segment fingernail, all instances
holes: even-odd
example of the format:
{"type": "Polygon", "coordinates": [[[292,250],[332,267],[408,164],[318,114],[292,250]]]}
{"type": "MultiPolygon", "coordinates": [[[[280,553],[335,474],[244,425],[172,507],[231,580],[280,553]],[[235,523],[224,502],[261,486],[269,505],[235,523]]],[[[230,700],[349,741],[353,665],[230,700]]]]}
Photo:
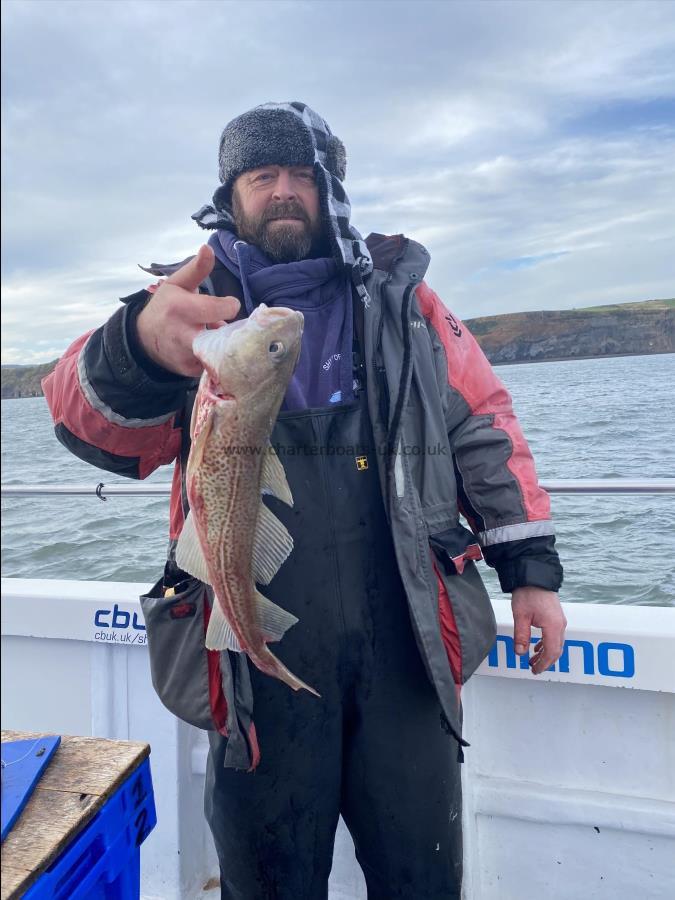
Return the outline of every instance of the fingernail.
{"type": "Polygon", "coordinates": [[[526,651],[526,649],[525,645],[520,644],[516,644],[516,653],[519,655],[524,655],[526,651]]]}

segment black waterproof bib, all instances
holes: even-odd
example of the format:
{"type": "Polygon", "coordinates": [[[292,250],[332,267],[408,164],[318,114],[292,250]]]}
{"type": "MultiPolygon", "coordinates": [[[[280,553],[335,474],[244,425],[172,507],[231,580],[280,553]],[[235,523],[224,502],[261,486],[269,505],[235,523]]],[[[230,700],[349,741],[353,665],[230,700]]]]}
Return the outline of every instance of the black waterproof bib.
{"type": "Polygon", "coordinates": [[[293,690],[249,665],[253,691],[253,714],[262,756],[254,774],[223,768],[226,739],[212,733],[205,809],[219,850],[223,898],[317,900],[326,897],[335,830],[340,812],[351,831],[372,898],[459,898],[461,875],[461,798],[455,748],[441,729],[439,703],[416,646],[383,503],[364,393],[353,404],[280,414],[271,440],[283,465],[294,500],[292,509],[270,496],[265,501],[294,537],[294,550],[263,593],[300,619],[271,649],[293,673],[319,691],[321,698],[293,690]]]}

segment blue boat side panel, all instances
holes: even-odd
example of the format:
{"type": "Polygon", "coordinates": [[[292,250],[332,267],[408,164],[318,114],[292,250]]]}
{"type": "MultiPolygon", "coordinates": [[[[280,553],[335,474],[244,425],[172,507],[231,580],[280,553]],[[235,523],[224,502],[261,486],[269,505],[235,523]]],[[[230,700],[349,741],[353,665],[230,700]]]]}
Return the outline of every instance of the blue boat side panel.
{"type": "Polygon", "coordinates": [[[45,769],[62,740],[60,736],[49,736],[36,739],[2,742],[2,788],[1,811],[1,839],[4,841],[26,804],[45,769]]]}

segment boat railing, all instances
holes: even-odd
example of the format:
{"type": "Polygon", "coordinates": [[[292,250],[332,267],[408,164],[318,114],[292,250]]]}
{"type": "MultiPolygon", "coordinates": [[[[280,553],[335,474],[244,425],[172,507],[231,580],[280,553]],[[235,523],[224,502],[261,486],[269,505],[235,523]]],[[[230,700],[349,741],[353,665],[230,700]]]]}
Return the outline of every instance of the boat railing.
{"type": "MultiPolygon", "coordinates": [[[[0,494],[4,496],[93,495],[104,501],[113,496],[169,496],[171,489],[171,483],[117,483],[107,484],[100,482],[96,484],[13,484],[3,483],[0,487],[0,494]]],[[[541,487],[551,494],[586,494],[593,495],[616,494],[664,494],[675,493],[675,478],[645,479],[623,478],[608,478],[604,479],[576,479],[544,480],[540,482],[541,487]]]]}

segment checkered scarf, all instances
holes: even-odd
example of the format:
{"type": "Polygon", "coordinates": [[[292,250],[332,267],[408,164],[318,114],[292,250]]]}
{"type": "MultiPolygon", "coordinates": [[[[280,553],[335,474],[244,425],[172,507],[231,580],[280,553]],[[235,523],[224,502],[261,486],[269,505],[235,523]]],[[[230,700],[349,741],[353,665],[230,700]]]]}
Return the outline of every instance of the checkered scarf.
{"type": "MultiPolygon", "coordinates": [[[[259,106],[255,110],[281,110],[293,113],[307,130],[314,150],[314,166],[320,197],[322,218],[329,234],[334,258],[348,269],[356,291],[365,306],[369,306],[370,300],[363,278],[373,270],[373,264],[367,247],[359,232],[350,224],[351,205],[339,177],[335,174],[336,166],[327,156],[335,145],[335,139],[327,123],[307,105],[299,102],[286,103],[269,103],[259,106]]],[[[202,206],[192,217],[201,228],[235,230],[235,225],[230,204],[226,199],[226,192],[221,187],[214,194],[213,203],[202,206]]]]}

